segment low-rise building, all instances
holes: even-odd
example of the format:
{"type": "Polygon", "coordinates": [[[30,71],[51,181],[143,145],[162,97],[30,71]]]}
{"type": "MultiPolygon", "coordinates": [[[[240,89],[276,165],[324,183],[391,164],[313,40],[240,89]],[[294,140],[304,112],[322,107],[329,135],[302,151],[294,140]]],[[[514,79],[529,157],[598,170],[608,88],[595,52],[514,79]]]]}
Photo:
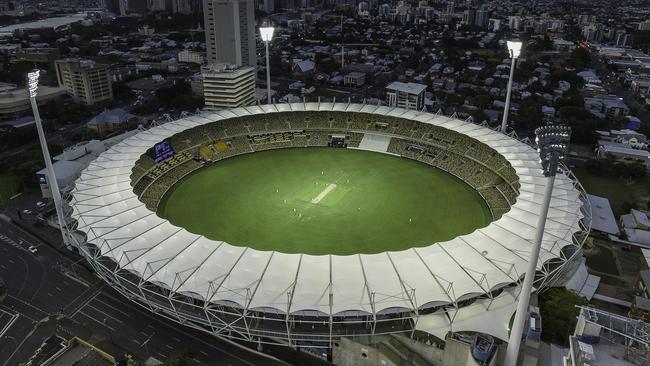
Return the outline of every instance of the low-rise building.
{"type": "Polygon", "coordinates": [[[56,366],[65,366],[76,365],[81,366],[85,365],[100,366],[109,366],[116,365],[116,360],[113,356],[88,342],[76,337],[67,340],[59,336],[51,336],[45,340],[35,353],[26,364],[31,365],[56,366]]]}
{"type": "Polygon", "coordinates": [[[185,50],[178,52],[178,62],[185,63],[190,63],[203,64],[205,61],[205,56],[203,53],[189,50],[185,50]]]}
{"type": "Polygon", "coordinates": [[[628,316],[633,319],[637,319],[646,322],[650,322],[650,295],[649,291],[650,281],[650,270],[641,270],[637,276],[634,287],[636,294],[632,301],[628,316]]]}
{"type": "Polygon", "coordinates": [[[572,51],[576,46],[574,42],[569,41],[562,39],[557,38],[553,39],[553,46],[555,50],[567,52],[572,51]]]}
{"type": "Polygon", "coordinates": [[[24,48],[16,52],[16,61],[28,62],[33,63],[50,64],[62,57],[58,48],[24,48]]]}
{"type": "Polygon", "coordinates": [[[650,79],[646,78],[640,78],[632,80],[631,85],[632,90],[637,93],[647,93],[650,89],[650,79]]]}
{"type": "Polygon", "coordinates": [[[15,129],[23,128],[28,127],[35,126],[35,120],[33,116],[25,116],[17,118],[11,120],[0,122],[0,127],[11,127],[15,129]]]}
{"type": "Polygon", "coordinates": [[[111,110],[105,111],[92,118],[86,125],[89,131],[95,132],[100,135],[104,135],[110,133],[120,131],[125,131],[131,127],[135,127],[137,121],[137,117],[121,108],[117,108],[111,110]]]}
{"type": "Polygon", "coordinates": [[[645,365],[650,354],[650,348],[647,341],[647,335],[650,330],[650,326],[648,323],[591,307],[581,306],[573,335],[569,336],[569,350],[563,365],[572,366],[597,365],[611,365],[624,366],[645,365]]]}
{"type": "Polygon", "coordinates": [[[362,86],[365,84],[365,80],[366,76],[364,73],[356,72],[351,72],[344,76],[344,86],[358,87],[362,86]]]}
{"type": "Polygon", "coordinates": [[[611,141],[600,140],[598,142],[598,146],[596,150],[596,156],[600,159],[610,156],[623,163],[628,163],[639,162],[646,166],[647,169],[650,169],[650,151],[633,148],[628,144],[611,141]]]}
{"type": "MultiPolygon", "coordinates": [[[[30,110],[31,106],[28,92],[26,87],[17,87],[12,84],[6,84],[0,83],[0,111],[0,118],[9,118],[19,116],[23,114],[23,112],[30,110]]],[[[47,102],[63,96],[67,93],[65,90],[57,87],[52,87],[43,85],[39,85],[38,91],[36,99],[38,104],[41,105],[47,102]]]]}
{"type": "MultiPolygon", "coordinates": [[[[53,157],[54,162],[53,166],[57,182],[61,191],[67,191],[72,188],[72,184],[80,175],[83,170],[102,153],[123,140],[137,133],[137,130],[132,130],[113,137],[102,140],[93,140],[81,142],[75,145],[68,147],[60,154],[53,157]]],[[[39,183],[42,196],[48,199],[52,197],[48,182],[48,175],[46,167],[36,172],[37,183],[39,183]]]]}
{"type": "Polygon", "coordinates": [[[386,87],[386,98],[387,104],[391,107],[398,107],[410,109],[421,110],[424,106],[424,96],[425,98],[426,85],[410,82],[406,83],[400,82],[393,82],[386,87]]]}
{"type": "Polygon", "coordinates": [[[599,79],[594,70],[593,70],[588,69],[577,73],[577,75],[583,79],[587,84],[595,84],[599,85],[603,82],[599,79]]]}
{"type": "Polygon", "coordinates": [[[623,102],[622,98],[615,96],[611,96],[597,96],[584,98],[584,105],[587,110],[594,115],[599,118],[622,116],[629,114],[629,107],[623,102]]]}
{"type": "Polygon", "coordinates": [[[294,75],[298,75],[299,76],[311,74],[315,71],[315,65],[313,61],[309,60],[302,60],[295,62],[292,66],[292,71],[294,75]]]}

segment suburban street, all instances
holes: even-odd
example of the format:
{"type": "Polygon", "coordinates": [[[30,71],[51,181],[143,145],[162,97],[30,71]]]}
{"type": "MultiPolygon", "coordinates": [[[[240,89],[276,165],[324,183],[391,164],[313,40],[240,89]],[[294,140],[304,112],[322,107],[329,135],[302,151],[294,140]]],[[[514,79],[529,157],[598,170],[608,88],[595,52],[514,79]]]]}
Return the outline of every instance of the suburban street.
{"type": "MultiPolygon", "coordinates": [[[[0,308],[0,366],[15,365],[25,362],[48,336],[57,334],[67,339],[75,335],[94,344],[118,358],[127,352],[142,360],[150,356],[162,361],[175,352],[190,348],[192,352],[192,360],[198,365],[287,365],[283,362],[219,338],[212,337],[201,331],[185,327],[156,315],[123,297],[85,269],[64,256],[58,251],[13,224],[0,219],[0,275],[7,284],[9,295],[0,308]],[[38,249],[38,253],[31,253],[26,249],[33,245],[38,249]],[[77,268],[72,274],[71,268],[77,268]]],[[[300,362],[303,355],[296,355],[297,364],[310,364],[309,361],[300,362]]]]}
{"type": "Polygon", "coordinates": [[[644,106],[640,104],[634,92],[628,87],[623,86],[619,81],[617,77],[612,75],[610,71],[608,71],[604,62],[600,62],[596,56],[592,54],[592,64],[596,65],[596,70],[598,71],[598,75],[603,82],[603,85],[610,95],[611,94],[616,95],[622,98],[624,102],[632,109],[634,109],[638,112],[632,114],[639,118],[643,124],[650,124],[650,113],[646,110],[644,106]]]}

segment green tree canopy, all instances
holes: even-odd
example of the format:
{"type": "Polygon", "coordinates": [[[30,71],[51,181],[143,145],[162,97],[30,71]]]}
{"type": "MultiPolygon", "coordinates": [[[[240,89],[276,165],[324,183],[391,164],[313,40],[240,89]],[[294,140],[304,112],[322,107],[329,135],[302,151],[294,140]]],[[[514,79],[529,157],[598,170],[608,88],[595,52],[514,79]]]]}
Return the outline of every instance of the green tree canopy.
{"type": "Polygon", "coordinates": [[[579,310],[575,305],[582,305],[586,304],[586,300],[572,291],[562,288],[552,288],[539,295],[540,314],[542,317],[542,339],[548,342],[557,343],[568,347],[568,338],[574,331],[579,310]]]}

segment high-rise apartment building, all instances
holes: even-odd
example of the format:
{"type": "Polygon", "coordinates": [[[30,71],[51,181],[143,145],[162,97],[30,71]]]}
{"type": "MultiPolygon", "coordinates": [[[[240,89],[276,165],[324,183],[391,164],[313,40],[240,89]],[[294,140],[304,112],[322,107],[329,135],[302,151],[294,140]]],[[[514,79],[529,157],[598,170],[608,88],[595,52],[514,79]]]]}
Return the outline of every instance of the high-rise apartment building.
{"type": "Polygon", "coordinates": [[[203,6],[207,54],[207,62],[233,64],[239,66],[256,66],[256,54],[254,8],[254,0],[203,0],[203,6]]]}
{"type": "Polygon", "coordinates": [[[119,15],[126,15],[128,11],[128,6],[126,2],[126,0],[105,0],[104,2],[106,9],[114,14],[119,15]]]}
{"type": "MultiPolygon", "coordinates": [[[[191,14],[193,11],[192,1],[190,0],[172,0],[172,12],[175,13],[187,14],[191,14]]],[[[194,0],[197,1],[198,3],[198,0],[194,0]]]]}
{"type": "Polygon", "coordinates": [[[147,5],[147,0],[127,0],[125,1],[128,6],[128,12],[133,13],[142,14],[146,14],[148,3],[147,5]]]}
{"type": "Polygon", "coordinates": [[[465,25],[473,25],[475,21],[476,17],[476,10],[474,9],[468,9],[464,11],[462,23],[465,25]]]}
{"type": "Polygon", "coordinates": [[[73,59],[55,60],[55,66],[58,83],[61,88],[65,90],[71,96],[74,101],[89,105],[104,101],[109,101],[113,99],[110,74],[108,65],[95,64],[93,61],[73,59]]]}
{"type": "Polygon", "coordinates": [[[508,16],[508,25],[509,29],[514,31],[516,30],[520,30],[522,25],[522,18],[519,16],[508,16]]]}
{"type": "Polygon", "coordinates": [[[150,11],[163,11],[170,10],[172,9],[167,9],[167,1],[165,0],[148,0],[147,6],[147,10],[150,11]]]}
{"type": "Polygon", "coordinates": [[[641,31],[646,31],[650,30],[650,20],[646,20],[644,21],[639,23],[637,29],[641,31]]]}
{"type": "Polygon", "coordinates": [[[212,64],[202,69],[204,97],[206,110],[217,110],[251,105],[256,103],[255,87],[256,75],[255,68],[250,66],[239,67],[231,64],[212,64]]]}
{"type": "Polygon", "coordinates": [[[629,34],[624,31],[620,32],[618,32],[616,36],[616,46],[621,47],[628,47],[632,46],[633,42],[633,35],[629,34]]]}
{"type": "Polygon", "coordinates": [[[481,6],[481,8],[476,12],[475,21],[475,25],[479,27],[484,28],[488,26],[488,24],[490,13],[488,8],[485,4],[481,6]]]}

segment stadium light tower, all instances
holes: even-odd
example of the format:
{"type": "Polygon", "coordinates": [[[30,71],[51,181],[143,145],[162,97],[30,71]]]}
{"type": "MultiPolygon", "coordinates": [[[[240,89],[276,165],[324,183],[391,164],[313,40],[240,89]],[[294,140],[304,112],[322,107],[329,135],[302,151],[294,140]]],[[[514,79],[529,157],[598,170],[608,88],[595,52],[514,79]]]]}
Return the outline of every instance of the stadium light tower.
{"type": "Polygon", "coordinates": [[[511,95],[514,72],[516,61],[520,54],[522,45],[522,42],[516,41],[507,41],[507,46],[511,59],[512,59],[511,63],[510,74],[508,83],[507,88],[507,92],[505,105],[502,122],[501,129],[501,133],[506,133],[508,116],[510,104],[511,95]]]}
{"type": "Polygon", "coordinates": [[[274,32],[274,27],[270,26],[264,26],[260,28],[260,33],[262,41],[265,43],[266,57],[266,68],[267,90],[267,104],[271,104],[271,95],[270,72],[269,49],[269,44],[272,40],[274,32]]]}
{"type": "Polygon", "coordinates": [[[38,87],[38,84],[40,73],[39,69],[28,73],[28,88],[30,101],[37,128],[38,135],[42,151],[47,172],[47,183],[51,191],[64,244],[68,244],[64,229],[64,225],[65,221],[62,208],[62,200],[52,163],[41,120],[36,99],[38,87]]]}
{"type": "Polygon", "coordinates": [[[549,124],[535,129],[537,149],[540,155],[540,160],[546,180],[545,192],[537,224],[536,231],[527,269],[522,286],[516,311],[510,335],[505,358],[504,366],[516,366],[525,322],[528,315],[528,308],[545,227],[546,221],[551,200],[554,182],[559,163],[567,153],[572,129],[566,126],[549,124]]]}

